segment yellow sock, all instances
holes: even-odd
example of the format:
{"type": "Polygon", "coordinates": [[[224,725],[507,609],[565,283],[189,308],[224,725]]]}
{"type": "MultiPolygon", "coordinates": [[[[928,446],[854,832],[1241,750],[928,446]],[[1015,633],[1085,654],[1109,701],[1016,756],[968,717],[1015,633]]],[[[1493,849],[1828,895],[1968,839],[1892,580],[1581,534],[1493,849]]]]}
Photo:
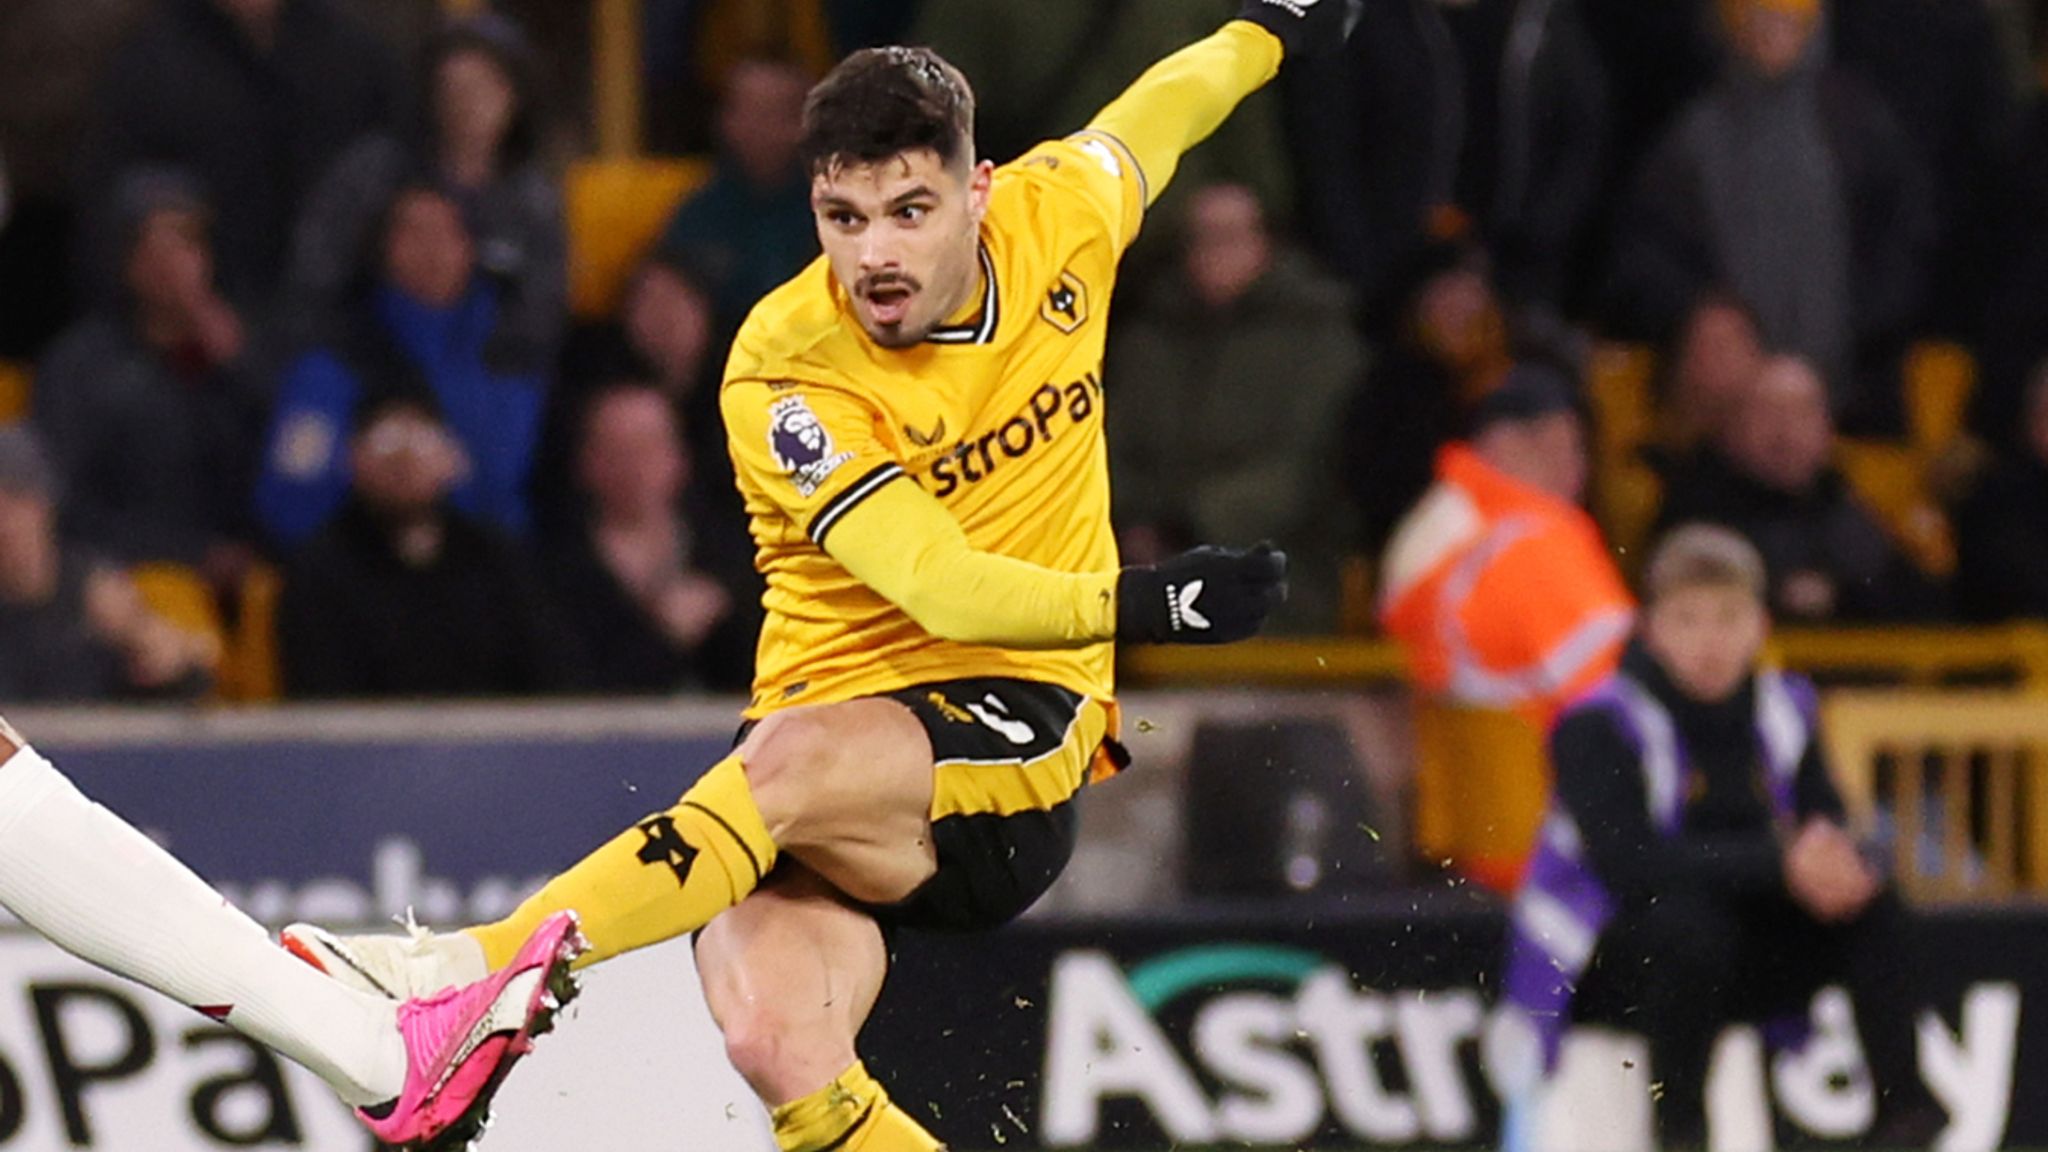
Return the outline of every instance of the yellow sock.
{"type": "Polygon", "coordinates": [[[694,931],[750,893],[773,866],[778,852],[753,798],[740,759],[735,753],[714,766],[671,808],[639,822],[555,878],[503,920],[466,930],[480,943],[492,971],[510,963],[532,932],[550,915],[567,909],[577,913],[592,949],[577,963],[586,965],[694,931]]]}
{"type": "Polygon", "coordinates": [[[806,1097],[773,1109],[774,1136],[782,1152],[924,1152],[940,1152],[945,1146],[891,1101],[884,1089],[858,1061],[826,1087],[806,1097]]]}

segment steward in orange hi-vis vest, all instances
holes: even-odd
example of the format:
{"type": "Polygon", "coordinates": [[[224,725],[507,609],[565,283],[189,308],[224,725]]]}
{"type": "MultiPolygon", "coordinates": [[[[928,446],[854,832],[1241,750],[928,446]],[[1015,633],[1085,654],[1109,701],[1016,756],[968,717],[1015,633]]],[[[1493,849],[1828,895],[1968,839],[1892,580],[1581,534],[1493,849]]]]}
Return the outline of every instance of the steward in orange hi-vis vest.
{"type": "Polygon", "coordinates": [[[1382,565],[1381,622],[1402,646],[1419,689],[1463,704],[1518,711],[1543,730],[1566,702],[1612,670],[1632,624],[1634,603],[1594,521],[1574,502],[1584,476],[1582,434],[1567,391],[1538,370],[1517,367],[1496,401],[1484,400],[1473,442],[1447,446],[1438,456],[1435,483],[1397,529],[1382,565]]]}

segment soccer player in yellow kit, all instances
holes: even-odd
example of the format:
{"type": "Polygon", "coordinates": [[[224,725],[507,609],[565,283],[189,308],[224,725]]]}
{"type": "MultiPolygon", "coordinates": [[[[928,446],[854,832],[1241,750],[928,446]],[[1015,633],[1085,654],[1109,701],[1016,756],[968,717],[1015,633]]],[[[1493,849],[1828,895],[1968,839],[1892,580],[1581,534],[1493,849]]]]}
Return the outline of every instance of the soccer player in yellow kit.
{"type": "Polygon", "coordinates": [[[1247,0],[1240,19],[1156,65],[1081,131],[998,168],[973,155],[971,91],[959,73],[927,49],[883,48],[853,54],[812,90],[804,112],[804,143],[823,258],[763,300],[744,323],[729,360],[720,401],[767,588],[757,681],[741,743],[668,810],[648,817],[552,881],[504,921],[437,938],[337,938],[303,925],[287,930],[290,946],[340,978],[398,995],[501,965],[541,916],[574,909],[597,960],[696,931],[698,970],[733,1063],[769,1107],[782,1149],[902,1152],[939,1146],[861,1067],[854,1045],[886,974],[882,926],[983,930],[1011,920],[1047,890],[1072,852],[1075,794],[1121,765],[1112,682],[1113,642],[1223,642],[1253,635],[1284,590],[1285,557],[1269,549],[1201,548],[1153,568],[1119,569],[1111,525],[1103,419],[1115,393],[1100,372],[1116,263],[1183,154],[1276,72],[1285,53],[1341,45],[1354,0],[1247,0]]]}

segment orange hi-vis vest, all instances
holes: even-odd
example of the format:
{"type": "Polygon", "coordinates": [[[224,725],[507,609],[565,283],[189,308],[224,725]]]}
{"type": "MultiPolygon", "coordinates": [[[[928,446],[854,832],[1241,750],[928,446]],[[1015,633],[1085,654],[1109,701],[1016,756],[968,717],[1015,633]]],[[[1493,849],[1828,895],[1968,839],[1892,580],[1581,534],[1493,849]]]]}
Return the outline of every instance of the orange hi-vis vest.
{"type": "Polygon", "coordinates": [[[1438,453],[1437,481],[1397,529],[1382,566],[1381,623],[1402,646],[1419,689],[1463,705],[1518,711],[1543,730],[1564,704],[1613,670],[1633,622],[1634,602],[1592,519],[1578,507],[1496,470],[1465,444],[1451,444],[1438,453]]]}
{"type": "Polygon", "coordinates": [[[1514,891],[1547,809],[1550,780],[1542,739],[1558,710],[1614,670],[1633,622],[1634,603],[1592,519],[1576,506],[1496,470],[1466,445],[1449,445],[1439,454],[1434,485],[1398,528],[1382,565],[1381,623],[1404,649],[1419,695],[1414,841],[1420,852],[1502,892],[1514,891]]]}

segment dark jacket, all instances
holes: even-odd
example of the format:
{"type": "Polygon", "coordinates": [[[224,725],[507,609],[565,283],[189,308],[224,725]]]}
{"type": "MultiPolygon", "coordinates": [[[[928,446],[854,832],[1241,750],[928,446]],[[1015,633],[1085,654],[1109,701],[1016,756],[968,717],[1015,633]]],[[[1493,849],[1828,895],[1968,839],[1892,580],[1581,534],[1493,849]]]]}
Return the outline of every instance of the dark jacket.
{"type": "Polygon", "coordinates": [[[1835,591],[1834,612],[1828,619],[1836,622],[1922,620],[1940,615],[1944,606],[1941,591],[1928,581],[1894,544],[1838,471],[1827,468],[1807,493],[1789,493],[1767,486],[1743,474],[1720,452],[1710,447],[1667,467],[1657,532],[1695,520],[1719,524],[1739,532],[1760,550],[1766,564],[1775,612],[1797,618],[1780,600],[1786,577],[1801,572],[1818,572],[1832,579],[1835,591]]]}
{"type": "MultiPolygon", "coordinates": [[[[1878,424],[1896,424],[1899,358],[1916,329],[1925,300],[1926,265],[1934,232],[1926,175],[1905,136],[1878,97],[1853,76],[1831,68],[1820,76],[1820,111],[1844,201],[1849,257],[1850,379],[1830,384],[1860,401],[1851,415],[1878,424]]],[[[1691,149],[1690,114],[1681,117],[1643,166],[1615,221],[1608,268],[1600,291],[1605,324],[1612,336],[1669,345],[1705,292],[1727,287],[1728,273],[1712,234],[1702,158],[1691,149]]]]}
{"type": "Polygon", "coordinates": [[[2048,467],[2034,456],[2003,459],[1981,479],[1957,511],[1955,523],[1957,549],[1956,601],[1960,612],[1969,619],[1988,622],[2020,617],[2048,619],[2048,467]]]}
{"type": "MultiPolygon", "coordinates": [[[[1652,825],[1640,757],[1611,714],[1601,709],[1572,709],[1563,715],[1549,738],[1558,801],[1570,812],[1581,834],[1595,872],[1625,906],[1689,888],[1730,895],[1783,891],[1783,829],[1777,828],[1764,786],[1762,752],[1758,745],[1754,678],[1747,680],[1728,701],[1704,705],[1681,693],[1638,639],[1625,652],[1620,670],[1643,686],[1671,714],[1693,783],[1678,836],[1665,837],[1652,825]]],[[[1841,822],[1844,810],[1817,739],[1809,742],[1795,776],[1794,799],[1799,820],[1818,815],[1841,822]]]]}
{"type": "Polygon", "coordinates": [[[1362,349],[1348,322],[1345,291],[1296,254],[1281,252],[1270,270],[1227,311],[1218,314],[1201,305],[1178,279],[1161,291],[1147,307],[1123,316],[1104,371],[1118,413],[1108,426],[1118,524],[1174,528],[1194,541],[1242,545],[1273,539],[1295,556],[1295,593],[1277,620],[1282,629],[1327,630],[1335,625],[1336,584],[1333,515],[1341,511],[1326,495],[1335,470],[1336,422],[1363,366],[1362,349]]]}
{"type": "MultiPolygon", "coordinates": [[[[1210,34],[1239,10],[1238,0],[1043,0],[1023,5],[1010,0],[936,0],[922,4],[906,43],[929,44],[973,81],[976,97],[976,142],[980,153],[1000,164],[1016,158],[1038,143],[1076,132],[1157,60],[1210,34]]],[[[1228,181],[1250,185],[1269,207],[1290,203],[1292,199],[1278,93],[1260,92],[1243,101],[1206,142],[1183,158],[1173,183],[1153,207],[1154,222],[1176,216],[1176,195],[1205,184],[1228,181]]]]}
{"type": "Polygon", "coordinates": [[[292,698],[528,695],[573,688],[577,661],[521,549],[494,531],[453,513],[445,517],[446,536],[440,557],[426,567],[409,566],[394,551],[386,531],[368,510],[353,502],[288,562],[277,621],[286,694],[292,698]]]}
{"type": "MultiPolygon", "coordinates": [[[[472,194],[442,183],[438,185],[461,205],[477,252],[480,273],[497,285],[504,307],[491,343],[493,363],[510,372],[552,375],[566,320],[567,246],[563,200],[550,173],[530,159],[509,167],[497,180],[472,194]]],[[[338,160],[312,194],[296,230],[287,285],[288,319],[298,344],[329,339],[346,324],[347,300],[382,262],[379,235],[392,198],[404,181],[432,170],[429,161],[396,137],[380,134],[361,139],[338,160]]]]}
{"type": "Polygon", "coordinates": [[[86,588],[96,564],[74,550],[67,550],[60,560],[57,587],[50,601],[42,604],[13,604],[0,602],[0,700],[10,704],[107,700],[126,695],[121,656],[94,635],[86,611],[86,588]]]}
{"type": "Polygon", "coordinates": [[[278,394],[256,492],[257,517],[270,540],[286,549],[308,538],[346,501],[349,483],[346,447],[360,401],[377,392],[419,390],[429,393],[471,465],[450,497],[454,507],[513,535],[525,534],[530,520],[527,487],[546,393],[540,377],[495,371],[486,354],[500,311],[494,286],[481,283],[452,308],[437,311],[386,287],[367,300],[347,344],[308,351],[288,368],[278,394]]]}
{"type": "Polygon", "coordinates": [[[2024,396],[2029,379],[2048,356],[2048,99],[2034,107],[2014,177],[2006,186],[2007,200],[1998,215],[1998,241],[2002,254],[1996,264],[1996,285],[1978,333],[1982,349],[1980,379],[1972,398],[1971,427],[1995,445],[2019,449],[2025,436],[2024,396]]]}
{"type": "MultiPolygon", "coordinates": [[[[617,380],[657,380],[659,373],[633,349],[619,322],[573,326],[565,343],[562,379],[550,392],[529,486],[537,535],[561,535],[580,531],[586,509],[576,474],[580,423],[592,397],[617,380]]],[[[685,511],[695,542],[706,557],[738,558],[736,578],[720,577],[742,602],[757,603],[762,587],[753,567],[754,546],[743,501],[739,493],[718,400],[721,363],[716,355],[706,354],[697,379],[686,385],[664,387],[683,430],[690,475],[685,511]]]]}
{"type": "Polygon", "coordinates": [[[539,554],[542,578],[584,655],[589,689],[608,694],[664,694],[692,688],[744,693],[752,679],[754,646],[761,620],[759,579],[754,576],[750,553],[737,556],[700,548],[706,542],[691,536],[691,567],[722,584],[733,602],[730,614],[694,649],[682,648],[669,639],[603,562],[589,524],[577,524],[549,540],[539,554]]]}
{"type": "MultiPolygon", "coordinates": [[[[215,209],[215,242],[220,280],[231,296],[248,303],[264,300],[283,272],[298,206],[343,148],[365,132],[390,124],[399,112],[397,69],[387,48],[330,0],[283,0],[274,51],[261,54],[214,0],[162,0],[108,66],[82,149],[82,189],[90,207],[110,192],[119,173],[141,162],[178,163],[196,174],[215,209]]],[[[113,255],[104,244],[95,244],[96,277],[113,255]]]]}
{"type": "Polygon", "coordinates": [[[1467,416],[1454,375],[1404,337],[1374,358],[1361,386],[1346,405],[1342,418],[1342,482],[1358,515],[1358,541],[1367,555],[1382,555],[1397,525],[1433,482],[1436,455],[1443,446],[1464,433],[1467,416]]]}
{"type": "Polygon", "coordinates": [[[756,302],[799,272],[819,254],[808,181],[798,173],[780,187],[764,189],[749,184],[730,161],[722,161],[707,184],[681,204],[666,226],[658,247],[666,257],[701,273],[719,324],[724,331],[735,331],[756,302]]]}
{"type": "Polygon", "coordinates": [[[62,518],[66,536],[126,564],[156,560],[198,565],[212,543],[255,539],[249,500],[268,402],[263,385],[246,363],[212,366],[143,344],[124,315],[113,311],[84,320],[62,336],[38,368],[33,414],[63,481],[62,518]]]}
{"type": "Polygon", "coordinates": [[[1451,7],[1434,0],[1392,0],[1365,6],[1361,29],[1342,56],[1291,62],[1285,73],[1286,105],[1307,229],[1318,251],[1354,284],[1367,304],[1381,299],[1387,271],[1429,240],[1432,209],[1455,206],[1476,223],[1478,233],[1495,255],[1501,288],[1512,301],[1558,308],[1564,301],[1602,181],[1609,109],[1603,67],[1581,22],[1575,0],[1486,0],[1451,7]]]}
{"type": "Polygon", "coordinates": [[[1990,6],[1982,0],[1852,0],[1828,5],[1836,60],[1881,95],[1930,175],[1936,232],[1927,315],[1931,328],[1951,338],[1971,341],[1990,296],[1995,256],[2004,241],[1996,229],[1997,192],[2008,181],[2021,126],[2020,112],[1990,6]]]}

